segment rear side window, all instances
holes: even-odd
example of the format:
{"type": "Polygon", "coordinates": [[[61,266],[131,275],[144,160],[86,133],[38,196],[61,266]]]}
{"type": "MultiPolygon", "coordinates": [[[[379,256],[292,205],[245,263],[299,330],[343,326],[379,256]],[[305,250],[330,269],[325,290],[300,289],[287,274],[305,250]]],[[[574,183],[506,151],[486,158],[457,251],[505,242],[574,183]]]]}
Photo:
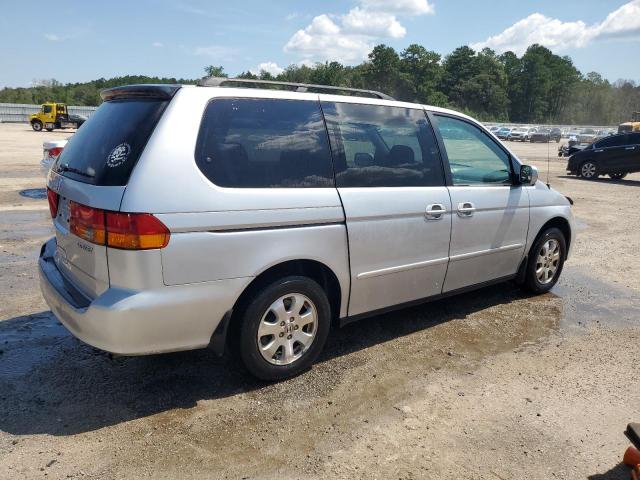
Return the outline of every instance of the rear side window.
{"type": "Polygon", "coordinates": [[[122,186],[127,184],[129,177],[168,101],[151,99],[124,99],[104,102],[97,110],[70,139],[53,168],[57,172],[78,181],[101,186],[122,186]]]}
{"type": "Polygon", "coordinates": [[[333,173],[330,150],[322,116],[318,102],[274,99],[214,99],[206,108],[199,134],[196,150],[196,163],[204,175],[212,182],[220,187],[257,188],[333,187],[333,173]]]}
{"type": "Polygon", "coordinates": [[[615,135],[617,136],[612,136],[601,140],[596,143],[595,148],[607,148],[620,146],[626,144],[628,135],[615,135]]]}
{"type": "Polygon", "coordinates": [[[392,187],[415,186],[439,186],[444,185],[443,171],[435,138],[425,114],[422,110],[377,105],[323,102],[322,105],[331,139],[336,173],[336,183],[338,187],[392,187]]]}

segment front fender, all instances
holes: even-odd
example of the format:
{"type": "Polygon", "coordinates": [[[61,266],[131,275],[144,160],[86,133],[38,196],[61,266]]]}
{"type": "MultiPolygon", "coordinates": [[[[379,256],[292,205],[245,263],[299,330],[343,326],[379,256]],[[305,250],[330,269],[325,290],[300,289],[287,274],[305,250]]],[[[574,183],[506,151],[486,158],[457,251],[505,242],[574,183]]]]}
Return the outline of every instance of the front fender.
{"type": "Polygon", "coordinates": [[[529,227],[525,252],[529,252],[537,236],[545,224],[551,220],[558,218],[565,220],[568,225],[570,234],[569,249],[567,253],[568,258],[575,242],[575,222],[569,201],[565,196],[551,188],[539,180],[535,186],[529,187],[527,189],[530,201],[530,216],[529,227]]]}

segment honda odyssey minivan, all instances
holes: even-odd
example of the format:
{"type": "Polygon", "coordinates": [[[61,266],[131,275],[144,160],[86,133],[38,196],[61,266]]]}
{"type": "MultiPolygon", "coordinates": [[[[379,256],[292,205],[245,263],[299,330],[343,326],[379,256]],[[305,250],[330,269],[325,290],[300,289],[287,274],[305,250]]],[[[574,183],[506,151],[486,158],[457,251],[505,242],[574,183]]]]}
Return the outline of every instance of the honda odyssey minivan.
{"type": "Polygon", "coordinates": [[[228,344],[236,349],[247,370],[261,379],[281,380],[307,369],[319,355],[332,328],[388,310],[440,298],[493,283],[514,280],[535,293],[546,292],[557,282],[573,241],[573,221],[568,199],[538,180],[536,168],[524,164],[476,120],[447,109],[396,101],[381,93],[343,88],[230,79],[207,79],[198,86],[136,85],[102,91],[103,104],[73,137],[52,166],[46,187],[56,235],[42,246],[39,263],[42,293],[55,315],[79,339],[102,350],[123,355],[139,355],[210,347],[221,354],[228,344]]]}

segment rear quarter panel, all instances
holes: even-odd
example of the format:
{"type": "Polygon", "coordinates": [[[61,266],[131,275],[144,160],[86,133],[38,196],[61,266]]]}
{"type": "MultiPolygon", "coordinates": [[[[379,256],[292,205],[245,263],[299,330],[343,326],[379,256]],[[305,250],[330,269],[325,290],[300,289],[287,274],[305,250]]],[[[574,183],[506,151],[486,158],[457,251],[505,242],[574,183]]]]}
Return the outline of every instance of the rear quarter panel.
{"type": "MultiPolygon", "coordinates": [[[[202,117],[208,102],[220,97],[271,98],[291,99],[291,93],[279,91],[254,91],[250,89],[183,87],[174,97],[157,126],[132,174],[122,202],[122,211],[154,213],[172,233],[169,245],[161,251],[163,280],[167,286],[237,278],[255,277],[270,267],[289,260],[315,260],[329,267],[339,280],[342,292],[341,316],[345,316],[349,291],[349,270],[347,236],[341,201],[336,188],[222,188],[209,181],[201,172],[195,163],[195,150],[202,117]]],[[[295,94],[296,99],[318,101],[318,94],[295,94]]]]}

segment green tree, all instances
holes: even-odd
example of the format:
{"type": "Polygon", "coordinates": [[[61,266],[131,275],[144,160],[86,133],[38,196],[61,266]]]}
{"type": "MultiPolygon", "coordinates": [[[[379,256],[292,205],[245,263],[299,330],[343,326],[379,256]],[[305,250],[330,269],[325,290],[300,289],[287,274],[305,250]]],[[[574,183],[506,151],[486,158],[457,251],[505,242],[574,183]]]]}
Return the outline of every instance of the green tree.
{"type": "Polygon", "coordinates": [[[205,71],[207,77],[229,77],[227,76],[229,75],[224,72],[224,66],[219,66],[209,65],[204,67],[204,71],[205,71]]]}
{"type": "Polygon", "coordinates": [[[363,66],[363,78],[366,85],[371,89],[378,90],[391,95],[395,95],[400,85],[400,73],[399,69],[400,59],[397,53],[394,49],[383,44],[374,47],[368,56],[368,61],[363,66]]]}
{"type": "Polygon", "coordinates": [[[411,44],[405,50],[400,53],[400,62],[399,64],[401,85],[399,94],[399,98],[404,100],[430,104],[443,105],[447,103],[446,96],[437,90],[442,79],[443,69],[440,63],[441,57],[438,53],[428,50],[424,47],[416,44],[411,44]]]}

